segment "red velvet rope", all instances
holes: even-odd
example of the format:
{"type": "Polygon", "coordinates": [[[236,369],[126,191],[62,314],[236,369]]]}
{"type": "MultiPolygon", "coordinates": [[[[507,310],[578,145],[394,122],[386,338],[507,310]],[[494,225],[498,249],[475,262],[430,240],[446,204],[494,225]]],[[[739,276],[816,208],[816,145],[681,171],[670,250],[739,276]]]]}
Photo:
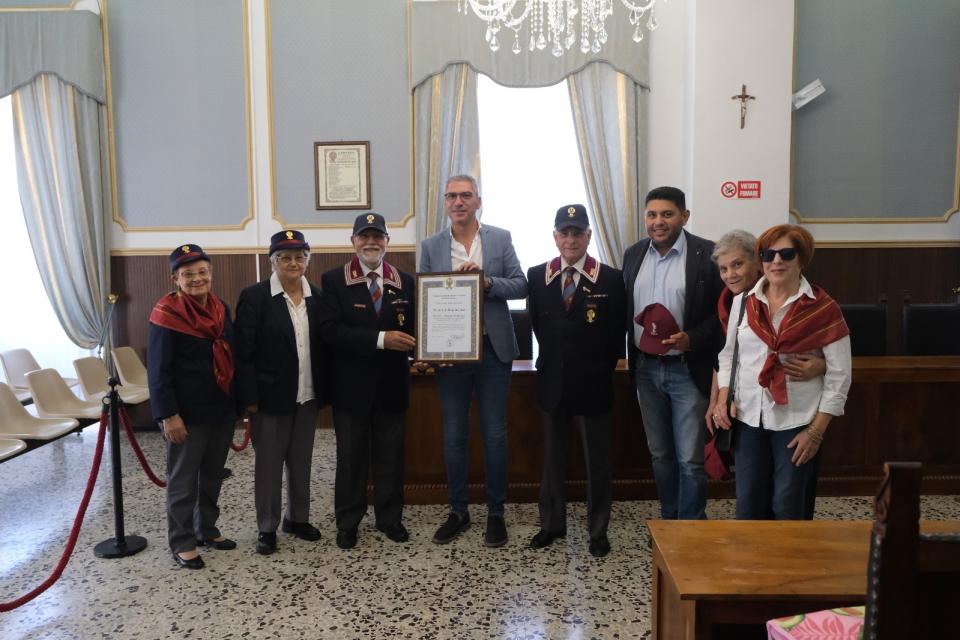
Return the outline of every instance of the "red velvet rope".
{"type": "Polygon", "coordinates": [[[232,441],[230,444],[231,449],[235,452],[241,452],[248,447],[251,437],[251,422],[248,416],[243,418],[244,429],[244,433],[241,445],[235,445],[232,441]]]}
{"type": "Polygon", "coordinates": [[[65,568],[74,549],[87,508],[99,473],[105,437],[108,415],[105,410],[101,416],[98,438],[92,466],[82,500],[78,509],[66,546],[58,563],[51,575],[41,584],[31,591],[17,599],[9,602],[0,602],[0,612],[10,611],[32,600],[42,593],[55,583],[60,577],[65,568]]]}
{"type": "Polygon", "coordinates": [[[130,425],[130,420],[125,405],[121,402],[119,405],[119,411],[120,421],[125,432],[129,443],[146,475],[158,487],[165,488],[167,485],[166,481],[159,479],[155,474],[147,461],[130,425]]]}

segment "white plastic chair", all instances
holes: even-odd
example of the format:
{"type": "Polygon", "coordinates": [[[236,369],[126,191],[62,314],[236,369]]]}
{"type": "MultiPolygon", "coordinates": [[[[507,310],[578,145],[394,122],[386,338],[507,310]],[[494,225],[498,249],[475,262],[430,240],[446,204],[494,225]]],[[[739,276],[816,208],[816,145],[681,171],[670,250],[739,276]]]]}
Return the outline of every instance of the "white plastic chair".
{"type": "Polygon", "coordinates": [[[148,379],[147,370],[134,349],[128,346],[126,347],[118,347],[111,350],[115,367],[121,382],[124,386],[133,387],[148,387],[148,379]]]}
{"type": "Polygon", "coordinates": [[[16,439],[0,438],[0,462],[15,455],[26,448],[26,444],[23,440],[16,439]]]}
{"type": "Polygon", "coordinates": [[[0,382],[0,437],[33,440],[49,440],[54,439],[77,428],[80,424],[77,420],[72,418],[46,419],[34,417],[16,398],[13,392],[7,384],[0,382]]]}
{"type": "MultiPolygon", "coordinates": [[[[80,389],[87,400],[100,400],[110,392],[108,381],[110,377],[105,364],[99,357],[86,357],[72,361],[79,380],[80,389]]],[[[120,385],[118,389],[121,398],[125,404],[138,404],[149,399],[149,389],[145,387],[120,385]]]]}
{"type": "Polygon", "coordinates": [[[102,403],[98,401],[86,401],[79,398],[73,393],[56,370],[52,369],[42,369],[29,372],[26,377],[39,417],[44,418],[70,418],[94,420],[100,417],[102,410],[102,403]]]}
{"type": "MultiPolygon", "coordinates": [[[[14,349],[0,352],[0,360],[7,380],[7,384],[17,391],[21,391],[29,387],[25,377],[28,372],[42,369],[29,350],[25,349],[14,349]]],[[[62,378],[68,387],[76,385],[78,381],[74,378],[62,378]]]]}

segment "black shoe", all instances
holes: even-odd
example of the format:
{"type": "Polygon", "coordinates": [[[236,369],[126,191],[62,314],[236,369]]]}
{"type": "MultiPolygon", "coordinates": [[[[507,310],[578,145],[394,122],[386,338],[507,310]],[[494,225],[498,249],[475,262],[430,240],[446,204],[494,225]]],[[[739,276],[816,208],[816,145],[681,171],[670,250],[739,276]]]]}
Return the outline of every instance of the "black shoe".
{"type": "Polygon", "coordinates": [[[609,541],[606,535],[604,534],[596,538],[591,538],[589,545],[589,551],[592,556],[597,557],[604,557],[610,552],[611,548],[609,541]]]}
{"type": "Polygon", "coordinates": [[[495,548],[503,546],[507,541],[507,530],[503,516],[495,515],[488,515],[485,537],[484,540],[484,545],[490,548],[495,548]]]}
{"type": "Polygon", "coordinates": [[[277,548],[276,533],[272,532],[259,532],[256,548],[257,553],[264,555],[269,555],[275,552],[277,548]]]}
{"type": "Polygon", "coordinates": [[[221,472],[220,477],[221,481],[229,478],[232,477],[233,473],[231,469],[229,468],[224,467],[221,472]]]}
{"type": "Polygon", "coordinates": [[[298,538],[309,541],[318,541],[321,537],[320,530],[308,523],[293,522],[288,520],[284,517],[282,524],[282,530],[286,533],[292,534],[298,538]]]}
{"type": "Polygon", "coordinates": [[[338,529],[336,539],[337,546],[342,549],[350,549],[355,547],[357,542],[357,531],[355,528],[347,530],[338,529]]]}
{"type": "Polygon", "coordinates": [[[378,530],[385,534],[388,538],[394,542],[401,543],[409,541],[409,533],[401,523],[395,523],[397,524],[376,525],[377,530],[378,530]]]}
{"type": "Polygon", "coordinates": [[[445,523],[438,528],[433,538],[433,542],[437,544],[446,544],[450,542],[469,526],[470,522],[469,514],[459,514],[455,512],[450,512],[445,523]]]}
{"type": "Polygon", "coordinates": [[[198,546],[203,546],[219,550],[234,550],[237,546],[236,541],[224,538],[220,540],[209,539],[207,540],[202,540],[198,539],[197,542],[198,546]]]}
{"type": "Polygon", "coordinates": [[[205,565],[203,559],[199,555],[191,559],[184,559],[176,552],[172,552],[173,558],[180,567],[188,569],[202,569],[205,565]]]}
{"type": "Polygon", "coordinates": [[[553,532],[541,529],[531,540],[528,547],[535,549],[539,549],[544,548],[552,544],[556,539],[565,537],[566,532],[565,530],[553,532]]]}

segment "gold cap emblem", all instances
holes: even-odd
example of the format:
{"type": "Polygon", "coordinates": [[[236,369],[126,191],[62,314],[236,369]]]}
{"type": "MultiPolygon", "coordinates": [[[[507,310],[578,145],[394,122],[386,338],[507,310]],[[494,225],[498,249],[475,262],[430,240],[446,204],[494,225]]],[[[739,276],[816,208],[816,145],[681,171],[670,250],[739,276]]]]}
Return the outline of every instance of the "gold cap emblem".
{"type": "Polygon", "coordinates": [[[575,213],[576,211],[575,207],[572,206],[568,208],[568,217],[572,218],[575,217],[575,213]]]}
{"type": "Polygon", "coordinates": [[[286,234],[286,236],[288,240],[292,240],[294,236],[294,233],[291,231],[287,231],[286,234]]]}
{"type": "Polygon", "coordinates": [[[372,224],[374,222],[375,218],[376,217],[372,214],[368,214],[366,217],[366,222],[367,220],[368,224],[372,224]]]}
{"type": "Polygon", "coordinates": [[[189,245],[183,245],[181,249],[182,252],[184,253],[188,253],[190,252],[190,248],[189,245]]]}

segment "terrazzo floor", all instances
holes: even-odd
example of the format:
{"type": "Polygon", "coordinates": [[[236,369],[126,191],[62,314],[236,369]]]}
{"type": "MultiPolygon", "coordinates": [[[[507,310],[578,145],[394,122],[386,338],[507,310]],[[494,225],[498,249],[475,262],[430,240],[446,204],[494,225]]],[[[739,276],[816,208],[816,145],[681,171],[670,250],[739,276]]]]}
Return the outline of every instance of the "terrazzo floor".
{"type": "MultiPolygon", "coordinates": [[[[0,639],[66,638],[425,638],[649,638],[650,556],[645,519],[658,516],[658,503],[651,501],[614,503],[610,535],[613,551],[605,560],[588,555],[584,503],[571,504],[567,538],[540,552],[525,548],[537,528],[536,504],[510,504],[506,513],[511,538],[504,548],[489,550],[482,545],[484,509],[472,509],[473,526],[452,544],[440,546],[429,541],[447,511],[440,505],[406,507],[404,521],[412,536],[407,544],[393,544],[373,528],[372,513],[361,526],[358,547],[347,552],[336,548],[333,514],[334,439],[332,431],[319,431],[314,456],[313,522],[324,534],[316,544],[278,533],[279,551],[271,556],[256,555],[253,498],[253,454],[250,449],[228,456],[235,476],[223,483],[221,530],[240,544],[235,551],[204,551],[205,570],[179,570],[170,557],[165,538],[164,492],[147,481],[125,441],[122,445],[126,534],[146,537],[149,546],[141,553],[124,559],[107,560],[94,557],[93,545],[115,535],[108,449],[75,551],[60,580],[36,599],[11,612],[0,613],[0,639]]],[[[57,564],[83,491],[95,448],[97,432],[94,426],[0,464],[0,602],[11,601],[41,583],[57,564]]],[[[818,518],[872,518],[869,498],[823,498],[818,501],[818,518]]],[[[923,497],[923,518],[960,519],[960,496],[923,497]]],[[[147,458],[162,473],[164,448],[158,433],[137,432],[147,458]]],[[[732,518],[732,500],[715,500],[707,505],[710,518],[732,518]]]]}

